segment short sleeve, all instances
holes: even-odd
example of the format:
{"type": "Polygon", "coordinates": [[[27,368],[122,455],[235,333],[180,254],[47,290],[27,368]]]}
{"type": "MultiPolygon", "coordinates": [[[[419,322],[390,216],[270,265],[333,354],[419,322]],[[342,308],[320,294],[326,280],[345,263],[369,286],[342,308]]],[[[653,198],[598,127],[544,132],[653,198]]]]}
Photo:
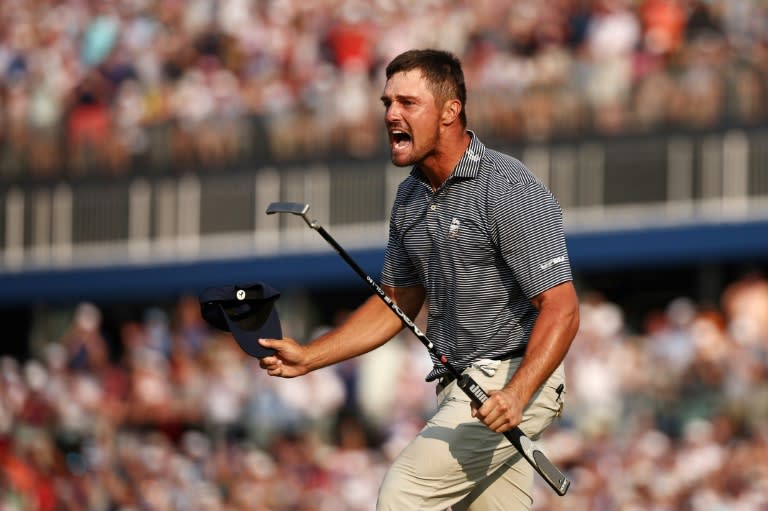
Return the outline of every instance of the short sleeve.
{"type": "Polygon", "coordinates": [[[526,296],[531,298],[561,283],[572,280],[572,276],[565,238],[561,207],[551,193],[541,182],[514,183],[493,205],[494,222],[497,239],[502,256],[526,296]]]}
{"type": "Polygon", "coordinates": [[[402,287],[413,286],[422,284],[416,267],[409,256],[403,241],[401,219],[397,216],[398,206],[398,201],[396,200],[391,213],[390,218],[388,242],[385,252],[381,281],[382,284],[393,287],[402,287]]]}

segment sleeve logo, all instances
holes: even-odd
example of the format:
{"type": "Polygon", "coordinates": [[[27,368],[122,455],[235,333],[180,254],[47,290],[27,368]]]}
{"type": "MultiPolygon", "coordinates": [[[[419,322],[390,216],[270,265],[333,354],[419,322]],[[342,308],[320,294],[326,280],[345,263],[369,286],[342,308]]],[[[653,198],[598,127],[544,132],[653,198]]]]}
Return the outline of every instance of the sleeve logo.
{"type": "Polygon", "coordinates": [[[561,255],[563,256],[556,257],[544,263],[541,263],[539,266],[541,270],[546,270],[557,264],[563,263],[566,259],[565,255],[561,255]]]}

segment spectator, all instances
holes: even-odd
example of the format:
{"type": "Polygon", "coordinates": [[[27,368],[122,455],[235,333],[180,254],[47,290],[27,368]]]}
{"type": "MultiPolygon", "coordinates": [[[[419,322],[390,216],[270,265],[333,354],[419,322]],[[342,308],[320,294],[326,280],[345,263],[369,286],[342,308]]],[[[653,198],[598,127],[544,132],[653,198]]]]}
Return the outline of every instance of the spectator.
{"type": "MultiPolygon", "coordinates": [[[[48,343],[39,360],[0,359],[0,509],[14,511],[29,509],[166,509],[170,511],[251,509],[255,501],[269,509],[362,511],[373,508],[374,494],[390,458],[421,426],[431,404],[429,385],[406,377],[420,372],[402,363],[415,357],[406,351],[424,349],[415,339],[399,338],[389,351],[369,353],[347,376],[356,380],[351,386],[388,409],[347,409],[338,375],[318,375],[318,381],[298,388],[264,376],[225,334],[199,329],[201,318],[194,319],[187,299],[180,298],[175,310],[185,310],[186,320],[170,322],[171,354],[152,348],[143,321],[123,324],[124,358],[74,364],[66,337],[48,343]],[[382,375],[382,364],[405,372],[382,375]]],[[[649,313],[644,331],[633,332],[625,323],[622,307],[593,292],[582,294],[582,323],[567,369],[572,375],[563,420],[542,441],[553,462],[564,468],[573,482],[566,498],[556,497],[544,483],[536,485],[536,509],[730,509],[761,510],[767,508],[768,446],[768,355],[768,280],[756,272],[726,286],[718,309],[681,296],[659,312],[649,313]]],[[[78,319],[93,328],[98,309],[92,304],[80,306],[78,319]]]]}
{"type": "Polygon", "coordinates": [[[79,304],[75,310],[71,325],[60,341],[67,351],[67,364],[72,370],[97,371],[108,364],[110,355],[107,343],[101,332],[102,313],[93,303],[84,302],[79,304]]]}
{"type": "Polygon", "coordinates": [[[138,3],[58,1],[22,2],[10,0],[0,4],[0,165],[7,176],[55,176],[63,171],[113,173],[150,170],[225,168],[239,163],[338,154],[360,158],[377,156],[381,146],[377,110],[361,98],[377,97],[379,67],[405,48],[435,46],[454,51],[466,64],[467,78],[479,93],[470,98],[482,137],[508,141],[543,140],[576,133],[622,134],[659,128],[709,128],[726,123],[758,124],[766,121],[766,5],[758,1],[649,0],[450,2],[430,6],[430,16],[402,17],[400,9],[424,10],[425,2],[374,2],[363,9],[354,2],[332,0],[322,5],[291,0],[277,4],[236,1],[176,3],[152,0],[138,3]],[[338,105],[328,100],[328,90],[343,90],[348,102],[338,105]]]}

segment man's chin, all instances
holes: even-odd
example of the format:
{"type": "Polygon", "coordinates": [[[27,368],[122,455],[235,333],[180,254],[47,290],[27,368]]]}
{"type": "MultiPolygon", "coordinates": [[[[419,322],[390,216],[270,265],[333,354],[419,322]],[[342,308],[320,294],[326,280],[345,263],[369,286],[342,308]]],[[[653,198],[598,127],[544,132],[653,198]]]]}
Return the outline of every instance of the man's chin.
{"type": "Polygon", "coordinates": [[[390,152],[390,159],[392,164],[398,167],[405,167],[410,166],[414,164],[414,159],[408,155],[396,153],[397,152],[390,152]]]}

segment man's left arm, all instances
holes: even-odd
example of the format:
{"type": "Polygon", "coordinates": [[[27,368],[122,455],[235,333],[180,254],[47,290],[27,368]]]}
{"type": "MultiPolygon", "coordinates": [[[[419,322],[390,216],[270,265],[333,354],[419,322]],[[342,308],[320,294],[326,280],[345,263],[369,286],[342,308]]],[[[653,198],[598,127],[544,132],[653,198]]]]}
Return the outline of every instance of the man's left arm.
{"type": "Polygon", "coordinates": [[[505,432],[520,424],[524,408],[535,393],[542,386],[563,360],[576,334],[579,324],[579,303],[577,294],[572,282],[568,281],[551,288],[533,297],[531,301],[539,313],[531,333],[525,355],[513,377],[502,390],[488,390],[489,398],[479,409],[473,408],[473,414],[495,432],[505,432]]]}

